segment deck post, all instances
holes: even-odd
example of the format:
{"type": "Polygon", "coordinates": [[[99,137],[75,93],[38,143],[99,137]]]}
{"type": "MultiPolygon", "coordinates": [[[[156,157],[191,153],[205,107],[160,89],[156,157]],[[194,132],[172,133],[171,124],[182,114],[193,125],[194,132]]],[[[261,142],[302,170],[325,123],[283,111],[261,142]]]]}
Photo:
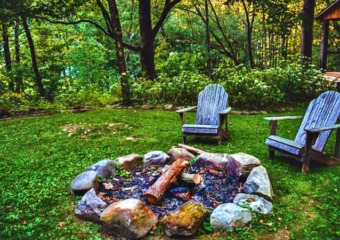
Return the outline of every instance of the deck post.
{"type": "Polygon", "coordinates": [[[327,67],[327,60],[328,46],[329,28],[329,20],[323,20],[322,24],[323,26],[322,38],[321,42],[320,55],[320,68],[322,72],[325,72],[327,67]]]}

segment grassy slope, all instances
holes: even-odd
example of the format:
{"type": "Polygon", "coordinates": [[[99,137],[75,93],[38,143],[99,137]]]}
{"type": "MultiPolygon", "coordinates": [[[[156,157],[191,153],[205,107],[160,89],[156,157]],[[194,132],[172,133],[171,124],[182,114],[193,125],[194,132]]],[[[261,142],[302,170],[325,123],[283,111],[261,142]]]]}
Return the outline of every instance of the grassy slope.
{"type": "MultiPolygon", "coordinates": [[[[51,116],[19,118],[0,122],[0,239],[95,239],[108,238],[101,235],[99,225],[78,221],[73,215],[75,199],[70,190],[70,182],[87,166],[105,158],[114,159],[119,156],[134,153],[143,154],[152,150],[160,150],[167,151],[171,146],[181,142],[179,117],[174,112],[122,110],[99,110],[78,114],[60,114],[51,116]],[[95,130],[83,137],[78,134],[68,137],[66,133],[61,131],[61,126],[72,123],[90,123],[95,130]],[[106,129],[107,123],[120,122],[129,126],[118,126],[111,130],[106,129]],[[135,142],[125,140],[129,136],[135,136],[139,139],[135,142]]],[[[231,116],[230,118],[230,127],[232,139],[218,146],[215,140],[197,140],[189,139],[189,144],[208,151],[226,153],[245,152],[257,156],[268,170],[276,196],[273,214],[266,216],[254,215],[255,221],[247,228],[232,234],[204,234],[199,239],[224,239],[229,238],[248,239],[252,238],[265,239],[289,235],[293,239],[340,239],[340,167],[332,167],[315,166],[311,173],[301,174],[299,165],[279,156],[273,162],[267,159],[264,141],[268,133],[268,122],[261,120],[265,115],[253,116],[231,116]]],[[[279,124],[278,132],[281,136],[293,139],[300,122],[285,121],[279,124]]],[[[334,135],[327,149],[334,147],[334,135]]]]}

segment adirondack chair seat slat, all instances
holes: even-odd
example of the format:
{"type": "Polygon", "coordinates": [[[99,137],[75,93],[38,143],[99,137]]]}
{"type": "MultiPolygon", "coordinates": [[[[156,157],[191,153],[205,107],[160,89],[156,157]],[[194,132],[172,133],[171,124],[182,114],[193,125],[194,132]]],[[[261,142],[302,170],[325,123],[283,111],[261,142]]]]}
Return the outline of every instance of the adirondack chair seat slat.
{"type": "Polygon", "coordinates": [[[182,128],[182,132],[185,133],[202,134],[207,134],[216,135],[218,132],[218,125],[204,125],[188,124],[184,124],[182,128]]]}
{"type": "Polygon", "coordinates": [[[301,156],[303,152],[304,148],[304,145],[298,143],[291,140],[287,139],[277,136],[272,135],[267,138],[266,143],[267,145],[280,150],[291,153],[297,156],[301,156]]]}
{"type": "Polygon", "coordinates": [[[196,120],[194,124],[187,124],[185,116],[186,112],[190,111],[195,109],[196,107],[192,107],[176,111],[179,113],[183,125],[182,128],[182,133],[184,144],[186,141],[186,137],[192,135],[197,135],[218,136],[218,143],[221,144],[222,138],[228,136],[228,127],[227,120],[228,114],[231,109],[228,105],[228,95],[224,90],[223,86],[216,84],[209,84],[204,90],[199,93],[197,106],[196,116],[196,120]],[[223,128],[222,126],[225,122],[225,127],[223,128]]]}

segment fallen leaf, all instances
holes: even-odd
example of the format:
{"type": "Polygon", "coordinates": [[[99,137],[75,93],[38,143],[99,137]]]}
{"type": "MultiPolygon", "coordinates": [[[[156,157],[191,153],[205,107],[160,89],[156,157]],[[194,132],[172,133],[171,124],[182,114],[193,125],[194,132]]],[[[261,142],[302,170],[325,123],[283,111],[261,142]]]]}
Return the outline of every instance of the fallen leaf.
{"type": "Polygon", "coordinates": [[[58,224],[59,228],[61,228],[65,226],[65,222],[59,222],[58,224]]]}

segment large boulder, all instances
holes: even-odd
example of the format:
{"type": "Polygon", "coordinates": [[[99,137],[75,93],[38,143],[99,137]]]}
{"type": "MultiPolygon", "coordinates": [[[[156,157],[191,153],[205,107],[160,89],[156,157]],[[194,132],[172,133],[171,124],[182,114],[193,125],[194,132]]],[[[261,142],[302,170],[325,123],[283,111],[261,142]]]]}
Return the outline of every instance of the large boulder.
{"type": "Polygon", "coordinates": [[[208,210],[204,206],[203,204],[193,201],[189,201],[182,205],[176,210],[167,214],[161,221],[161,223],[164,228],[166,235],[170,237],[189,237],[195,235],[199,229],[199,228],[204,221],[208,214],[208,210]]]}
{"type": "Polygon", "coordinates": [[[94,171],[98,174],[97,175],[103,178],[109,178],[114,174],[115,170],[114,161],[113,161],[109,159],[105,159],[100,161],[86,168],[86,171],[94,171]]]}
{"type": "Polygon", "coordinates": [[[245,226],[252,221],[252,216],[250,210],[246,209],[247,208],[242,208],[237,205],[233,203],[227,203],[219,206],[213,211],[210,217],[210,223],[214,230],[218,230],[223,229],[232,230],[239,227],[243,227],[245,226]]]}
{"type": "Polygon", "coordinates": [[[242,153],[231,154],[231,157],[240,164],[240,175],[244,177],[247,177],[250,173],[252,169],[256,167],[261,165],[261,163],[259,159],[251,155],[244,153],[240,152],[242,153]]]}
{"type": "Polygon", "coordinates": [[[195,158],[195,156],[191,153],[185,149],[184,148],[180,148],[172,147],[168,152],[169,158],[170,156],[171,161],[175,161],[180,158],[186,160],[190,160],[195,158]]]}
{"type": "Polygon", "coordinates": [[[132,239],[136,239],[144,237],[157,223],[158,219],[152,210],[141,201],[137,199],[128,199],[113,203],[105,209],[100,218],[103,224],[104,228],[108,234],[113,234],[119,237],[123,238],[132,239]]]}
{"type": "Polygon", "coordinates": [[[75,209],[75,215],[84,220],[87,220],[99,223],[100,221],[100,216],[104,210],[107,206],[107,204],[98,197],[97,198],[96,192],[93,188],[85,194],[77,205],[75,209]]]}
{"type": "Polygon", "coordinates": [[[72,191],[76,194],[84,194],[88,191],[93,188],[97,191],[99,186],[97,174],[95,171],[87,171],[80,174],[72,181],[71,186],[72,191]]]}
{"type": "Polygon", "coordinates": [[[263,214],[268,214],[272,211],[272,207],[273,207],[272,203],[266,200],[262,197],[255,195],[250,194],[238,193],[235,197],[233,201],[233,203],[234,203],[242,207],[242,206],[246,206],[251,208],[252,211],[257,212],[263,214]]]}
{"type": "Polygon", "coordinates": [[[273,192],[271,183],[268,174],[266,170],[263,166],[258,166],[253,169],[249,175],[245,183],[242,188],[243,192],[250,194],[256,194],[262,196],[268,200],[272,201],[274,193],[273,192]]]}
{"type": "Polygon", "coordinates": [[[144,159],[143,160],[146,167],[154,165],[163,166],[164,166],[166,162],[170,160],[170,157],[165,153],[161,151],[151,151],[144,155],[144,159]]]}
{"type": "Polygon", "coordinates": [[[137,166],[141,162],[143,158],[138,154],[131,154],[117,158],[117,160],[120,166],[124,169],[128,171],[137,166]]]}
{"type": "Polygon", "coordinates": [[[227,164],[229,160],[229,155],[227,154],[209,153],[205,152],[201,154],[200,154],[197,159],[196,162],[199,166],[208,168],[213,169],[220,170],[224,170],[227,166],[227,164]]]}

